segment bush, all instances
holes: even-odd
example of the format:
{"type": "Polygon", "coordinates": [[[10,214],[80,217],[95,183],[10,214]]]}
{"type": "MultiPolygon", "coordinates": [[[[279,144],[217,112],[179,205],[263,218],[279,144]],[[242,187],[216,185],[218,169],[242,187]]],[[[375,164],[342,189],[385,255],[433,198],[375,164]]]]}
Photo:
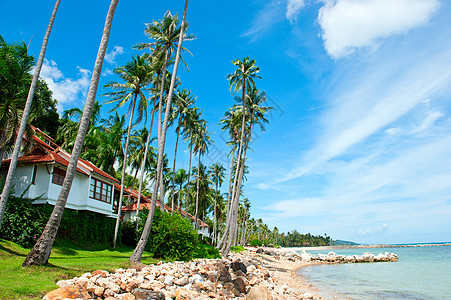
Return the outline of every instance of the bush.
{"type": "Polygon", "coordinates": [[[199,243],[195,249],[194,253],[193,258],[203,258],[212,259],[221,258],[221,256],[218,249],[216,247],[206,244],[199,243]]]}
{"type": "Polygon", "coordinates": [[[258,239],[254,239],[250,241],[250,245],[255,247],[256,246],[261,246],[264,244],[258,239]]]}
{"type": "Polygon", "coordinates": [[[232,252],[237,253],[242,252],[240,251],[245,251],[246,249],[242,246],[232,246],[231,248],[232,252]]]}
{"type": "MultiPolygon", "coordinates": [[[[188,260],[192,259],[198,240],[196,231],[187,219],[176,213],[172,215],[169,213],[159,211],[161,210],[156,210],[154,215],[152,227],[148,242],[145,249],[151,252],[158,258],[165,258],[177,260],[188,260]]],[[[149,210],[143,210],[140,214],[140,224],[138,234],[140,237],[147,218],[149,210]]]]}
{"type": "Polygon", "coordinates": [[[121,221],[120,226],[121,238],[120,240],[122,245],[125,245],[135,247],[137,244],[138,238],[136,230],[136,222],[130,221],[121,221]]]}
{"type": "Polygon", "coordinates": [[[42,206],[31,205],[32,199],[24,199],[10,195],[6,208],[2,224],[2,228],[0,232],[0,238],[14,242],[26,248],[32,247],[41,234],[46,223],[48,216],[44,211],[42,206]]]}
{"type": "MultiPolygon", "coordinates": [[[[37,199],[29,199],[12,196],[9,196],[0,234],[0,238],[12,241],[27,248],[32,247],[41,234],[54,207],[48,204],[40,205],[34,205],[30,204],[37,199]]],[[[56,241],[68,240],[77,245],[83,246],[95,244],[102,244],[111,243],[113,239],[115,220],[94,212],[86,211],[78,211],[65,208],[56,238],[56,241]]]]}

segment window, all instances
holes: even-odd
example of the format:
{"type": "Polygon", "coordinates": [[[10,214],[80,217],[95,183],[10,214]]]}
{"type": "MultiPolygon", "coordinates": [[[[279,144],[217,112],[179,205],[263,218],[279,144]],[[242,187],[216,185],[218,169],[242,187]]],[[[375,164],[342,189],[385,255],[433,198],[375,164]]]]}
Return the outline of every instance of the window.
{"type": "Polygon", "coordinates": [[[106,183],[95,178],[91,178],[90,189],[89,194],[90,198],[92,198],[103,202],[110,203],[111,203],[112,191],[112,185],[110,185],[106,183]]]}
{"type": "Polygon", "coordinates": [[[57,185],[62,185],[66,174],[66,171],[61,169],[58,167],[54,167],[53,175],[52,179],[52,183],[59,184],[57,185]]]}
{"type": "Polygon", "coordinates": [[[33,165],[32,176],[31,182],[34,186],[35,185],[36,177],[37,169],[37,165],[33,165]]]}

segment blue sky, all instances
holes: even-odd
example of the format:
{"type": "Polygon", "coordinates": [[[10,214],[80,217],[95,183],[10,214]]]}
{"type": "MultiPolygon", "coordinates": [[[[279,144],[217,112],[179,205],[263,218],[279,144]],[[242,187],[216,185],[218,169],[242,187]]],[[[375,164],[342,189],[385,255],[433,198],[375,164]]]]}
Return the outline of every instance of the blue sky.
{"type": "MultiPolygon", "coordinates": [[[[283,231],[296,230],[364,243],[401,243],[451,240],[451,104],[451,2],[435,0],[279,0],[231,1],[219,2],[203,0],[190,2],[187,15],[191,31],[198,39],[185,44],[194,56],[185,55],[190,70],[181,69],[182,88],[190,89],[198,97],[197,105],[202,108],[215,142],[204,162],[222,161],[228,168],[227,149],[217,124],[227,108],[234,104],[225,75],[234,71],[231,61],[248,55],[256,60],[261,69],[262,80],[257,82],[259,88],[266,91],[275,109],[269,117],[270,122],[265,133],[257,132],[249,157],[250,173],[244,189],[252,204],[252,215],[283,231]]],[[[48,45],[45,65],[41,74],[49,84],[59,102],[59,110],[83,105],[99,43],[109,1],[62,1],[48,45]]],[[[145,42],[144,24],[161,18],[167,10],[181,15],[184,1],[121,1],[117,7],[98,96],[104,102],[102,85],[117,78],[111,72],[115,67],[125,64],[136,52],[130,47],[139,42],[145,42]]],[[[24,41],[30,44],[30,51],[37,57],[54,3],[50,1],[0,1],[0,33],[7,42],[24,41]]],[[[188,158],[186,151],[181,146],[177,167],[187,167],[188,158]]],[[[173,157],[174,134],[172,129],[167,144],[168,157],[173,157]]]]}

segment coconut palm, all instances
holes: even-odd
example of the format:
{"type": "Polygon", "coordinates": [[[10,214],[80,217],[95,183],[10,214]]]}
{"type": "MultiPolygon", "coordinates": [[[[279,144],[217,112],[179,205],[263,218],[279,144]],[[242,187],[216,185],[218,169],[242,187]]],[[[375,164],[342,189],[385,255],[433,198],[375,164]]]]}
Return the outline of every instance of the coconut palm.
{"type": "Polygon", "coordinates": [[[189,151],[190,155],[189,159],[188,176],[186,188],[185,199],[185,204],[187,210],[188,208],[190,195],[189,191],[191,171],[191,165],[193,152],[194,140],[194,134],[196,126],[199,121],[201,117],[201,113],[200,108],[194,107],[189,109],[185,117],[184,122],[183,130],[185,140],[188,144],[189,151]]]}
{"type": "MultiPolygon", "coordinates": [[[[60,0],[57,0],[54,7],[44,38],[32,81],[28,94],[25,106],[22,113],[20,125],[16,138],[14,148],[2,193],[0,197],[0,229],[1,227],[3,218],[8,198],[12,184],[13,177],[15,171],[24,133],[25,132],[31,107],[37,84],[38,84],[40,71],[43,63],[48,41],[60,2],[60,0]]],[[[3,154],[0,149],[0,161],[1,161],[3,154]]]]}
{"type": "Polygon", "coordinates": [[[144,92],[146,90],[146,86],[151,83],[152,75],[152,69],[147,59],[143,56],[137,55],[136,57],[132,57],[132,60],[125,65],[117,68],[114,71],[125,83],[111,82],[104,86],[112,91],[111,92],[104,94],[112,99],[105,103],[117,103],[115,108],[113,110],[117,109],[127,104],[130,115],[125,146],[124,149],[124,156],[122,172],[120,196],[119,197],[117,218],[113,242],[113,247],[115,247],[119,226],[123,196],[125,173],[127,162],[127,155],[132,124],[136,106],[137,106],[138,117],[135,123],[139,123],[147,110],[147,101],[144,92]]]}
{"type": "Polygon", "coordinates": [[[95,99],[102,66],[108,43],[109,36],[115,10],[119,0],[112,0],[107,15],[100,45],[96,60],[85,106],[83,116],[80,123],[78,135],[69,163],[64,181],[57,201],[50,217],[42,233],[37,242],[24,261],[23,266],[38,265],[46,264],[49,258],[51,249],[58,230],[70,190],[75,173],[77,163],[88,127],[91,113],[95,99]]]}
{"type": "MultiPolygon", "coordinates": [[[[158,148],[159,151],[158,158],[157,174],[161,174],[162,168],[163,159],[166,135],[169,117],[169,110],[171,106],[172,99],[180,57],[184,34],[188,1],[189,0],[185,0],[185,4],[183,17],[181,25],[177,50],[172,76],[166,106],[165,116],[162,130],[161,135],[158,140],[159,147],[158,148]]],[[[130,262],[138,262],[141,258],[150,233],[151,228],[155,209],[156,198],[159,186],[158,180],[156,180],[154,185],[154,189],[152,195],[152,204],[141,236],[137,246],[136,246],[135,250],[130,258],[130,262]]]]}
{"type": "Polygon", "coordinates": [[[194,147],[194,154],[198,155],[197,181],[196,198],[195,221],[195,228],[198,229],[198,217],[199,195],[200,187],[199,189],[200,179],[200,174],[201,158],[208,150],[208,146],[212,144],[212,140],[210,136],[210,132],[208,132],[208,126],[206,121],[202,119],[197,124],[195,128],[193,137],[194,147]]]}
{"type": "Polygon", "coordinates": [[[223,165],[219,163],[214,163],[210,168],[208,172],[210,177],[212,181],[215,185],[215,188],[216,192],[214,196],[214,208],[213,210],[214,214],[213,237],[213,241],[215,241],[216,233],[216,228],[217,218],[216,211],[217,201],[216,196],[221,193],[219,193],[219,187],[222,185],[226,170],[223,165]]]}
{"type": "MultiPolygon", "coordinates": [[[[238,154],[238,161],[237,165],[241,166],[245,160],[245,154],[246,150],[244,147],[244,151],[242,154],[246,124],[245,126],[246,117],[245,106],[246,90],[247,86],[250,85],[255,86],[255,78],[262,78],[256,74],[261,70],[256,64],[256,60],[247,57],[242,60],[236,60],[232,62],[237,68],[235,72],[228,75],[227,78],[230,82],[230,89],[234,92],[241,90],[242,92],[242,100],[243,106],[242,121],[238,154]]],[[[232,191],[231,200],[232,198],[231,208],[226,226],[225,235],[230,230],[228,238],[228,241],[222,249],[222,253],[227,256],[230,250],[231,245],[236,232],[237,226],[238,201],[241,187],[241,183],[239,179],[235,181],[232,191]]],[[[238,173],[235,173],[235,179],[238,178],[238,173]]],[[[240,172],[240,178],[242,178],[241,171],[240,172]]],[[[238,170],[243,168],[236,168],[238,170]]]]}
{"type": "MultiPolygon", "coordinates": [[[[176,140],[174,157],[173,168],[173,172],[172,187],[174,190],[175,182],[175,176],[176,174],[175,169],[177,154],[178,143],[180,134],[180,130],[182,126],[188,122],[187,117],[190,111],[190,106],[194,104],[194,97],[189,90],[185,90],[180,91],[180,90],[175,93],[174,98],[174,105],[171,116],[172,119],[178,119],[176,131],[176,136],[177,136],[176,140]]],[[[175,193],[172,193],[171,208],[173,212],[174,206],[174,199],[175,193]]]]}
{"type": "Polygon", "coordinates": [[[187,173],[185,169],[178,169],[173,178],[174,180],[174,184],[178,186],[178,193],[176,193],[175,188],[174,186],[173,190],[173,194],[177,194],[177,204],[179,213],[181,213],[182,200],[183,190],[183,186],[187,179],[188,178],[187,173]]]}

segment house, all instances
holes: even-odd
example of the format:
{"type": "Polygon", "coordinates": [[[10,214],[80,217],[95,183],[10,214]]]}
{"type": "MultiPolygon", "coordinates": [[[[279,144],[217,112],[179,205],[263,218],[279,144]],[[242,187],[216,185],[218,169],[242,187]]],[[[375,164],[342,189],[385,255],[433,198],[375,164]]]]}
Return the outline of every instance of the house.
{"type": "MultiPolygon", "coordinates": [[[[35,133],[32,139],[31,151],[27,154],[19,157],[17,166],[14,177],[14,195],[19,196],[23,194],[25,198],[39,198],[32,203],[34,204],[41,204],[48,203],[54,206],[58,198],[70,159],[70,154],[54,143],[53,139],[35,127],[32,127],[35,133]]],[[[66,208],[77,210],[86,210],[96,212],[112,218],[117,218],[113,208],[115,193],[114,185],[120,182],[105,172],[104,172],[88,161],[79,159],[77,163],[76,172],[66,204],[66,208]]],[[[10,163],[10,159],[6,159],[1,162],[1,176],[5,178],[10,163]]]]}
{"type": "MultiPolygon", "coordinates": [[[[136,216],[137,205],[138,193],[137,191],[128,189],[124,189],[124,194],[126,193],[130,196],[132,203],[127,205],[123,206],[121,210],[122,212],[122,219],[127,221],[130,220],[135,220],[136,216]]],[[[210,238],[210,226],[198,218],[199,226],[198,233],[203,235],[210,238]]],[[[151,200],[143,195],[141,195],[140,206],[140,210],[146,209],[150,209],[151,204],[151,200]]],[[[184,210],[180,209],[181,215],[189,219],[191,224],[195,225],[194,224],[195,217],[184,210]]],[[[168,205],[164,204],[164,209],[166,212],[170,212],[173,210],[168,205]]],[[[156,205],[157,209],[160,209],[161,204],[160,200],[157,200],[156,205]]],[[[173,211],[179,211],[179,207],[175,206],[173,211]]]]}

